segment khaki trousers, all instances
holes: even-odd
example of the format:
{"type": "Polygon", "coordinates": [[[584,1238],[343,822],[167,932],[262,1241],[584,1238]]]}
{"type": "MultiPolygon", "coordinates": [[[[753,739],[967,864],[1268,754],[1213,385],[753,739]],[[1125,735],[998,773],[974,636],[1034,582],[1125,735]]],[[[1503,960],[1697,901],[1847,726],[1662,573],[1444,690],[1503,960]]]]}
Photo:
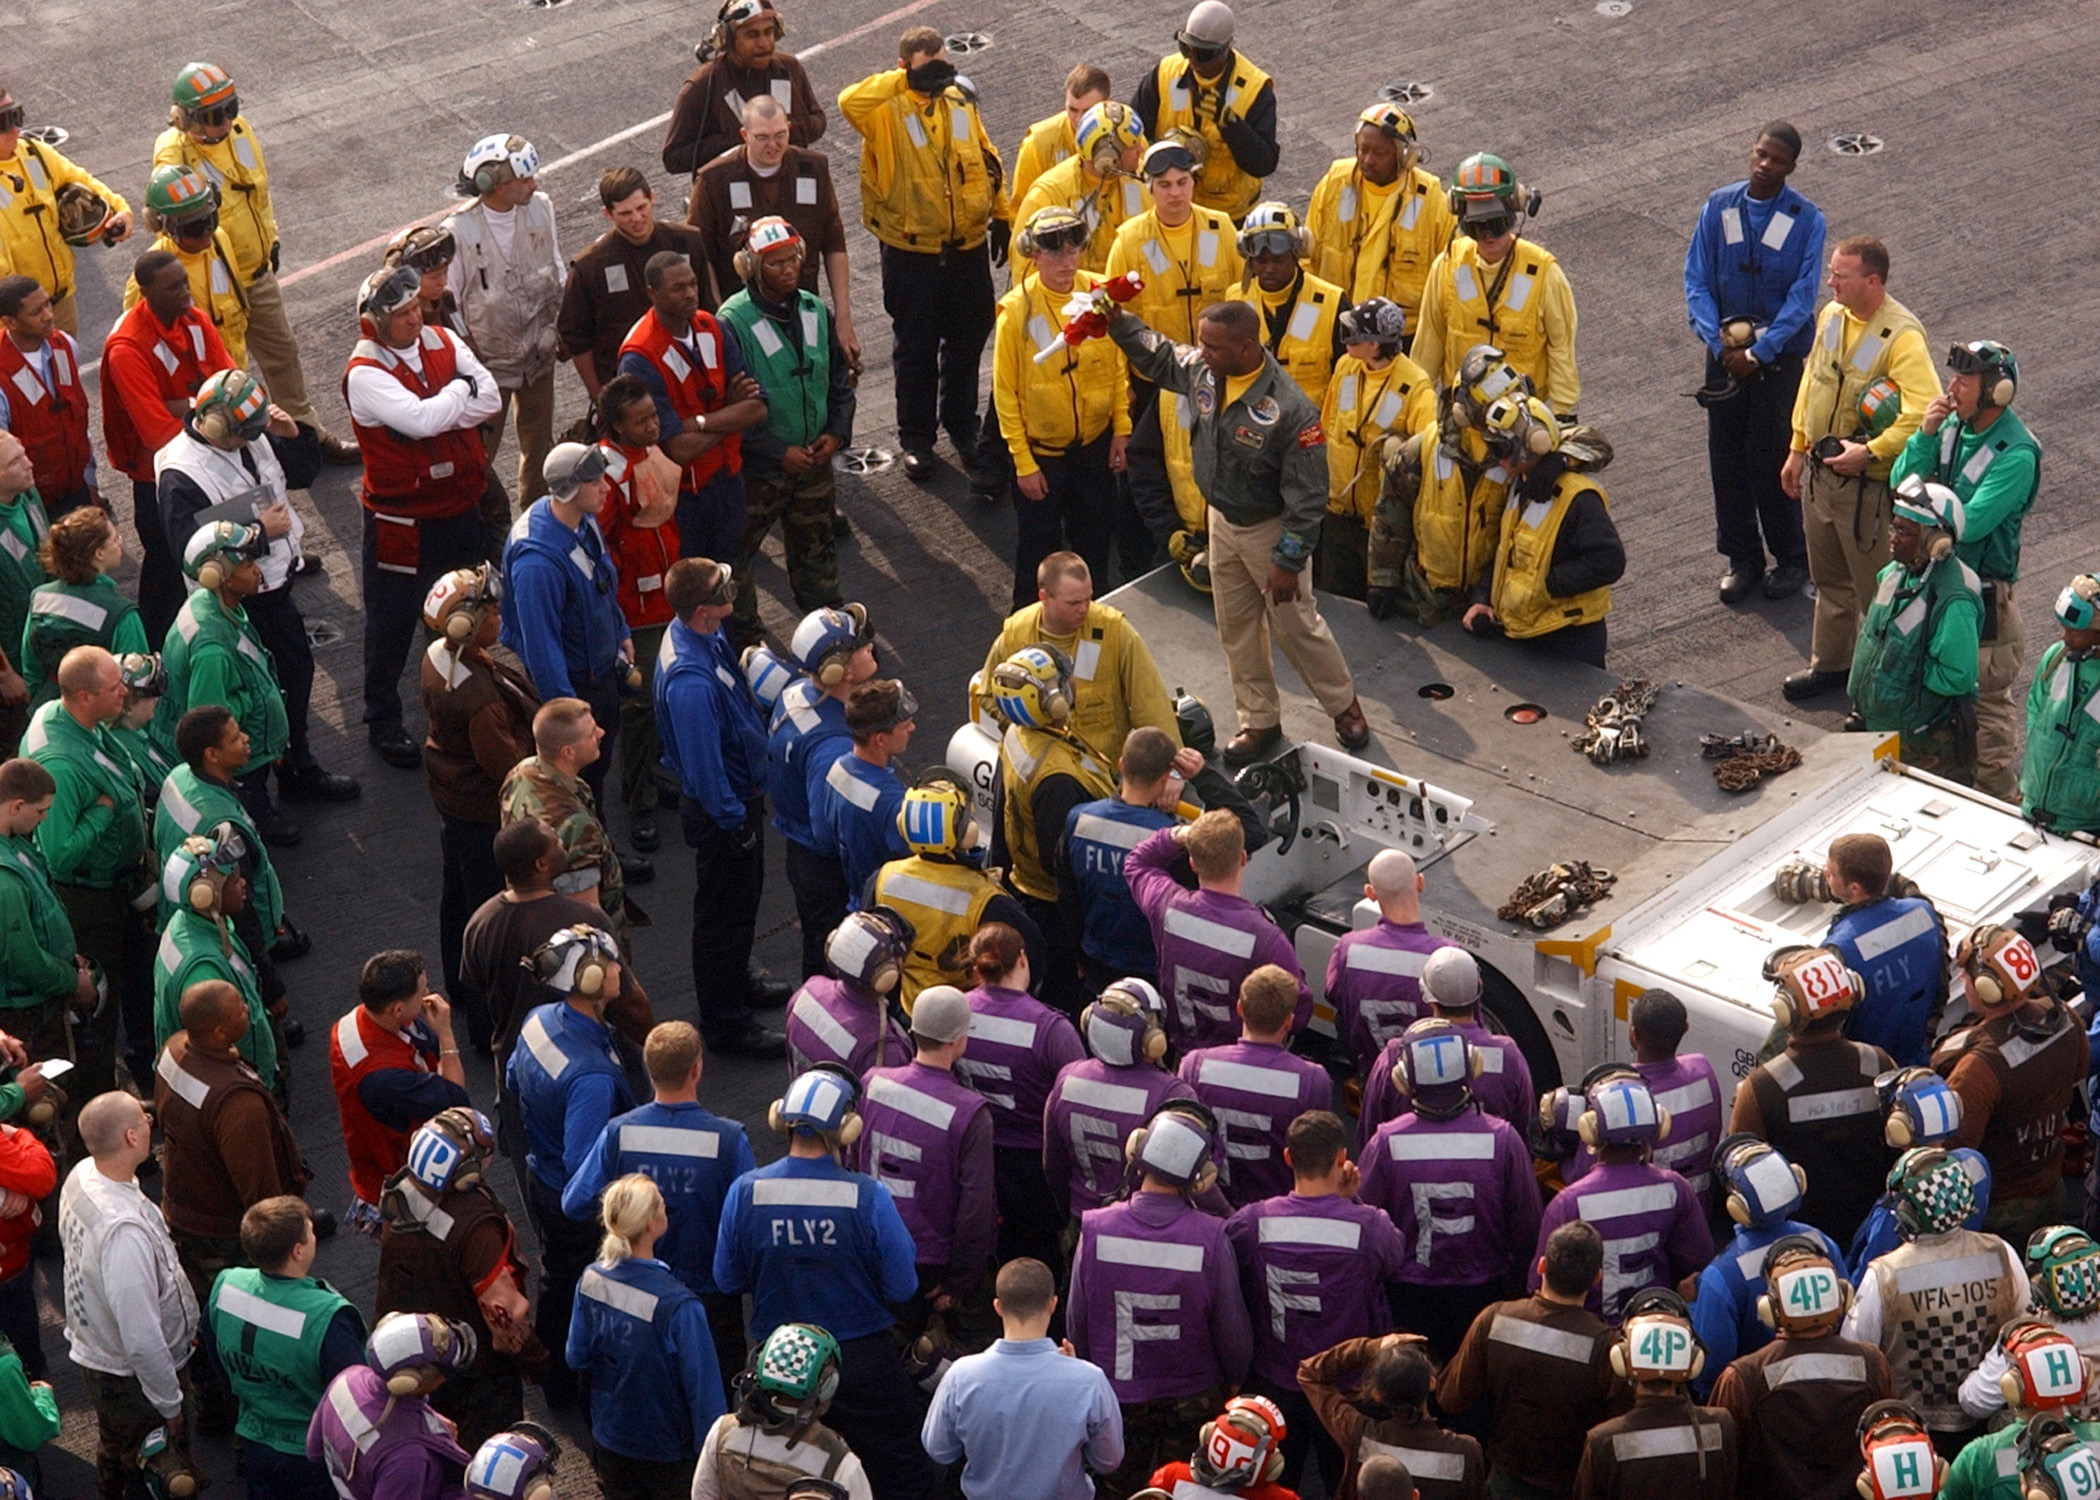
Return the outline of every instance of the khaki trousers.
{"type": "Polygon", "coordinates": [[[1277,606],[1266,592],[1273,551],[1282,533],[1281,516],[1245,527],[1234,525],[1213,507],[1208,512],[1209,547],[1215,617],[1233,687],[1238,727],[1260,731],[1280,724],[1280,700],[1273,673],[1271,635],[1330,718],[1343,713],[1357,697],[1350,670],[1312,595],[1310,575],[1303,574],[1295,601],[1277,606]]]}
{"type": "Polygon", "coordinates": [[[246,288],[248,303],[247,343],[252,366],[261,379],[272,402],[285,410],[296,422],[320,430],[320,423],[309,400],[298,347],[289,323],[277,274],[267,269],[246,288]]]}
{"type": "Polygon", "coordinates": [[[77,340],[79,333],[79,322],[77,298],[70,292],[63,297],[52,301],[51,308],[57,327],[77,340]]]}
{"type": "Polygon", "coordinates": [[[492,466],[499,450],[505,425],[510,421],[515,403],[515,434],[520,449],[517,510],[521,512],[547,493],[542,466],[553,444],[554,372],[551,368],[542,376],[517,389],[502,388],[500,410],[482,429],[487,455],[492,466]]]}
{"type": "Polygon", "coordinates": [[[1809,571],[1817,592],[1813,618],[1810,663],[1812,671],[1849,673],[1858,628],[1876,589],[1879,572],[1890,560],[1889,529],[1892,496],[1885,480],[1846,478],[1811,462],[1805,470],[1803,500],[1809,571]]]}
{"type": "Polygon", "coordinates": [[[1976,706],[1977,740],[1975,786],[2002,801],[2019,802],[2017,780],[2021,765],[2019,742],[2024,723],[2024,703],[2016,709],[2012,694],[2025,654],[2024,626],[2015,602],[2016,585],[2001,580],[1995,583],[1997,594],[1997,637],[1981,642],[1976,706]]]}

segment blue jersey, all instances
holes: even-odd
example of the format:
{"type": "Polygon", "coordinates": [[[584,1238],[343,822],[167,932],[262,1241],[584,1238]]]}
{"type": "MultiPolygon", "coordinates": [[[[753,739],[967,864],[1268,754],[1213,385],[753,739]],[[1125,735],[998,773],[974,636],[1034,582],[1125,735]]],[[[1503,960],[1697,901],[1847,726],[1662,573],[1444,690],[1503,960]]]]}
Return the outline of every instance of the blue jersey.
{"type": "Polygon", "coordinates": [[[683,795],[694,800],[721,829],[736,831],[745,825],[748,801],[762,794],[767,768],[766,736],[755,701],[722,629],[702,635],[676,619],[666,627],[654,681],[656,729],[662,746],[662,764],[676,775],[683,795]]]}
{"type": "Polygon", "coordinates": [[[915,1246],[898,1213],[889,1188],[869,1176],[847,1170],[832,1160],[787,1157],[738,1178],[725,1201],[716,1246],[714,1281],[720,1292],[751,1294],[753,1306],[750,1335],[754,1345],[782,1323],[801,1321],[824,1327],[842,1342],[891,1328],[894,1319],[889,1304],[906,1302],[918,1289],[915,1246]]]}
{"type": "Polygon", "coordinates": [[[1176,820],[1168,814],[1111,797],[1081,804],[1068,813],[1064,831],[1067,867],[1082,910],[1081,950],[1090,961],[1118,975],[1154,977],[1157,963],[1149,921],[1130,893],[1123,867],[1128,852],[1155,830],[1172,826],[1176,820]]]}
{"type": "Polygon", "coordinates": [[[586,515],[573,531],[554,515],[544,496],[513,523],[503,554],[504,593],[501,605],[501,642],[521,658],[542,700],[577,695],[584,682],[613,672],[620,646],[630,633],[617,599],[618,570],[595,519],[586,515]]]}
{"type": "Polygon", "coordinates": [[[1728,1362],[1764,1347],[1775,1335],[1757,1316],[1756,1301],[1766,1288],[1761,1266],[1769,1245],[1788,1235],[1807,1235],[1821,1242],[1834,1267],[1843,1265],[1842,1251],[1827,1235],[1802,1222],[1784,1220],[1762,1228],[1737,1227],[1730,1241],[1724,1245],[1700,1275],[1691,1309],[1694,1330],[1706,1346],[1706,1362],[1701,1378],[1693,1382],[1694,1393],[1703,1401],[1728,1362]]]}
{"type": "Polygon", "coordinates": [[[1761,363],[1768,364],[1781,357],[1806,355],[1814,339],[1814,314],[1823,270],[1824,216],[1810,201],[1788,186],[1766,201],[1749,197],[1747,180],[1715,191],[1705,205],[1687,252],[1684,275],[1689,322],[1715,358],[1721,353],[1720,324],[1738,318],[1749,318],[1758,331],[1750,349],[1761,363]]]}
{"type": "Polygon", "coordinates": [[[650,1103],[611,1119],[563,1192],[563,1211],[574,1220],[593,1218],[598,1197],[613,1179],[639,1171],[656,1183],[665,1200],[668,1228],[656,1244],[656,1254],[688,1288],[701,1293],[715,1292],[712,1275],[715,1240],[723,1202],[733,1180],[756,1165],[744,1126],[718,1116],[695,1103],[650,1103]]]}
{"type": "Polygon", "coordinates": [[[810,772],[819,778],[839,756],[850,753],[852,742],[845,721],[843,704],[822,692],[810,678],[799,677],[783,691],[769,731],[767,783],[777,831],[806,849],[835,859],[833,848],[819,840],[811,825],[810,772]]]}
{"type": "Polygon", "coordinates": [[[831,759],[825,771],[810,767],[809,800],[812,827],[821,849],[839,859],[843,866],[851,909],[858,910],[863,892],[883,864],[910,856],[911,852],[897,821],[907,787],[893,767],[877,766],[850,752],[831,759]]]}
{"type": "Polygon", "coordinates": [[[608,1028],[564,1002],[551,1002],[529,1011],[507,1065],[507,1086],[518,1097],[527,1139],[530,1172],[547,1188],[559,1194],[589,1154],[611,1116],[634,1105],[608,1028]]]}
{"type": "Polygon", "coordinates": [[[1933,907],[1920,897],[1891,897],[1843,912],[1831,924],[1824,938],[1865,981],[1866,996],[1849,1017],[1845,1033],[1854,1040],[1881,1047],[1901,1066],[1925,1066],[1929,1062],[1932,1025],[1944,1004],[1947,947],[1944,929],[1933,907]]]}
{"type": "Polygon", "coordinates": [[[571,1369],[590,1375],[591,1433],[599,1446],[626,1457],[654,1463],[693,1463],[711,1427],[728,1410],[714,1344],[702,1302],[660,1260],[632,1258],[607,1266],[601,1262],[585,1268],[579,1281],[564,1353],[571,1369]]]}

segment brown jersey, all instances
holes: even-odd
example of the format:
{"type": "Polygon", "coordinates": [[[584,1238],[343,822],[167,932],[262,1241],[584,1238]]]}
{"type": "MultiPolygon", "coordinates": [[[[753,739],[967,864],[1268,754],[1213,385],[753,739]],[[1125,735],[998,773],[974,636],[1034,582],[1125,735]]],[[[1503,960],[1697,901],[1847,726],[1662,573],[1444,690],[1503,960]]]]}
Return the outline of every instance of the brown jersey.
{"type": "Polygon", "coordinates": [[[169,1228],[180,1233],[224,1240],[237,1240],[245,1209],[267,1197],[301,1194],[308,1177],[298,1144],[275,1098],[252,1067],[240,1058],[214,1058],[192,1047],[187,1032],[175,1032],[156,1065],[155,1110],[164,1135],[164,1209],[169,1228]]]}
{"type": "Polygon", "coordinates": [[[1587,1434],[1574,1491],[1575,1500],[1734,1500],[1738,1442],[1735,1420],[1727,1410],[1694,1406],[1686,1395],[1674,1393],[1663,1397],[1641,1395],[1632,1411],[1599,1424],[1587,1434]]]}
{"type": "Polygon", "coordinates": [[[1485,1460],[1481,1444],[1472,1437],[1447,1431],[1420,1414],[1372,1418],[1350,1398],[1386,1343],[1382,1337],[1350,1339],[1301,1362],[1297,1374],[1299,1388],[1342,1453],[1346,1468],[1332,1500],[1355,1500],[1357,1472],[1362,1462],[1378,1455],[1397,1459],[1407,1467],[1423,1500],[1480,1500],[1485,1494],[1485,1460]]]}
{"type": "Polygon", "coordinates": [[[1614,1384],[1607,1364],[1610,1326],[1583,1307],[1557,1304],[1537,1295],[1491,1305],[1479,1315],[1437,1381],[1436,1396],[1442,1411],[1456,1415],[1485,1400],[1490,1406],[1490,1428],[1484,1448],[1492,1466],[1530,1484],[1563,1491],[1573,1483],[1587,1432],[1609,1412],[1614,1384]]]}
{"type": "Polygon", "coordinates": [[[2064,1111],[2087,1069],[2086,1037],[2065,1008],[2053,999],[2045,998],[1952,1032],[1934,1052],[1933,1064],[1963,1101],[1963,1123],[1955,1143],[1980,1149],[1993,1171],[1993,1203],[2045,1193],[2061,1173],[2064,1111]]]}
{"type": "Polygon", "coordinates": [[[1738,1089],[1729,1130],[1759,1135],[1807,1175],[1807,1187],[1797,1217],[1845,1245],[1883,1191],[1890,1159],[1873,1079],[1895,1066],[1886,1051],[1838,1036],[1815,1041],[1791,1040],[1784,1052],[1755,1069],[1738,1089]]]}
{"type": "Polygon", "coordinates": [[[1894,1397],[1890,1364],[1879,1348],[1834,1334],[1813,1339],[1780,1338],[1728,1365],[1713,1387],[1712,1404],[1733,1414],[1739,1435],[1741,1485],[1745,1494],[1787,1496],[1797,1500],[1850,1500],[1860,1465],[1856,1426],[1860,1413],[1873,1402],[1894,1397]]]}

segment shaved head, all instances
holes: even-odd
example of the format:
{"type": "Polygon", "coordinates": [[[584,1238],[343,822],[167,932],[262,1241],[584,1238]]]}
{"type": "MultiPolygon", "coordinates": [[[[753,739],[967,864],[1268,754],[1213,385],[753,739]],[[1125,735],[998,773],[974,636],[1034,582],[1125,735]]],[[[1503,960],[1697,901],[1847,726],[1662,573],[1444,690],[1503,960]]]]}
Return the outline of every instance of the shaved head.
{"type": "Polygon", "coordinates": [[[69,695],[95,691],[106,686],[112,678],[121,675],[116,659],[110,652],[100,646],[82,645],[69,650],[61,661],[57,676],[60,692],[69,695]]]}
{"type": "Polygon", "coordinates": [[[124,1133],[146,1124],[146,1116],[139,1100],[127,1092],[113,1090],[97,1096],[82,1107],[77,1120],[77,1128],[83,1144],[92,1155],[98,1158],[115,1154],[124,1147],[124,1133]]]}
{"type": "Polygon", "coordinates": [[[1418,875],[1417,868],[1410,854],[1396,850],[1384,850],[1369,862],[1367,879],[1376,899],[1383,901],[1415,892],[1418,875]]]}
{"type": "Polygon", "coordinates": [[[193,984],[184,991],[179,1001],[179,1019],[194,1041],[203,1041],[210,1045],[224,1046],[246,1032],[249,1013],[245,999],[235,986],[224,981],[208,980],[193,984]]]}

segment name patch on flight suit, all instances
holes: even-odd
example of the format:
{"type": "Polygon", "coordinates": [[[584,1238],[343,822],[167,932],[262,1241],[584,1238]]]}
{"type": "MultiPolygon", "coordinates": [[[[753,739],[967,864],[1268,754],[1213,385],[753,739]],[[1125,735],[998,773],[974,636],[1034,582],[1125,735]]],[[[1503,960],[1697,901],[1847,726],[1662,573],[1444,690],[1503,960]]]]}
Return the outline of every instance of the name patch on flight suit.
{"type": "Polygon", "coordinates": [[[1262,434],[1246,426],[1235,426],[1234,441],[1239,444],[1257,449],[1263,448],[1265,441],[1262,434]]]}
{"type": "Polygon", "coordinates": [[[1194,400],[1197,410],[1202,414],[1207,416],[1213,413],[1216,407],[1216,393],[1209,384],[1198,385],[1194,393],[1194,400]]]}

